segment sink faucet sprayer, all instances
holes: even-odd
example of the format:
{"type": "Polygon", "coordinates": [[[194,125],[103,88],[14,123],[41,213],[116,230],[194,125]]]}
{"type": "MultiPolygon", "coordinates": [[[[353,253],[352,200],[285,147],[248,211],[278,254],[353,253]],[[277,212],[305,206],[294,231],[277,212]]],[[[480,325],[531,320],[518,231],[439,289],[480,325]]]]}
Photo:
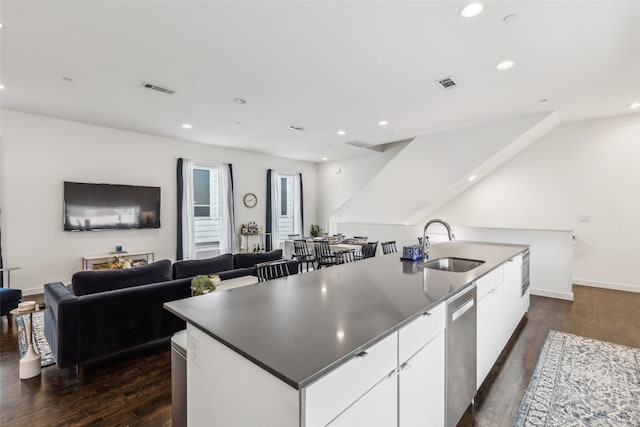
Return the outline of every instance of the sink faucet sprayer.
{"type": "Polygon", "coordinates": [[[427,259],[430,245],[427,235],[427,230],[430,225],[434,223],[439,223],[443,225],[447,230],[449,241],[455,240],[455,237],[453,233],[451,228],[447,222],[441,219],[432,219],[426,223],[423,230],[422,243],[422,250],[424,258],[427,259]]]}

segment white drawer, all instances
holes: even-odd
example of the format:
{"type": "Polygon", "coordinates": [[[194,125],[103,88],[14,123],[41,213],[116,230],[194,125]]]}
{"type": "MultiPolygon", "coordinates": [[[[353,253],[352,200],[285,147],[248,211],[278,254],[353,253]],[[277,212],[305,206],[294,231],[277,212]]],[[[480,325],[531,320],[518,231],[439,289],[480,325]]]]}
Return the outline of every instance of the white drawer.
{"type": "Polygon", "coordinates": [[[397,333],[394,333],[380,341],[362,352],[312,384],[305,389],[306,396],[305,415],[306,427],[324,426],[369,390],[373,386],[397,367],[397,333]]]}
{"type": "Polygon", "coordinates": [[[442,303],[426,312],[420,317],[400,329],[399,334],[399,363],[401,364],[412,356],[441,332],[445,329],[445,304],[442,303]]]}
{"type": "Polygon", "coordinates": [[[477,300],[479,300],[496,286],[503,282],[504,278],[504,264],[499,266],[476,281],[477,287],[477,300]]]}

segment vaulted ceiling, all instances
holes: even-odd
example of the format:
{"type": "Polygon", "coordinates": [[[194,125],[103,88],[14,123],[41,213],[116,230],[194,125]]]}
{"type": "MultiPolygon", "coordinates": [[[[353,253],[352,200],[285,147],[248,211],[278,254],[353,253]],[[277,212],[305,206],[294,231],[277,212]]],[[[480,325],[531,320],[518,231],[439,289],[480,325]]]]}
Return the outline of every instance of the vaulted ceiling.
{"type": "Polygon", "coordinates": [[[465,1],[441,1],[233,2],[125,1],[3,1],[0,10],[1,85],[0,102],[4,108],[181,139],[262,152],[309,161],[332,160],[361,152],[346,142],[379,144],[431,133],[490,122],[517,115],[555,110],[563,122],[630,112],[628,105],[640,98],[640,1],[514,1],[486,2],[483,13],[470,19],[458,16],[465,1]],[[443,77],[452,77],[459,86],[447,91],[434,82],[443,77]],[[144,81],[176,91],[170,95],[141,87],[144,81]],[[507,58],[515,62],[513,69],[498,71],[495,65],[507,58]],[[302,127],[302,131],[286,129],[291,125],[302,127]]]}

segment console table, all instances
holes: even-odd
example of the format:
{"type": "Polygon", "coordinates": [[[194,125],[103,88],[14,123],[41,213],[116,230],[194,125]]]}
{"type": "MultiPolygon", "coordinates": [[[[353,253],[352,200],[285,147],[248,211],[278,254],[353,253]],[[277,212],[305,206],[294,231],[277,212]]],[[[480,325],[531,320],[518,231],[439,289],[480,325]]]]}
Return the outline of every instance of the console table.
{"type": "Polygon", "coordinates": [[[82,257],[82,266],[83,270],[96,270],[109,268],[105,264],[115,257],[129,259],[133,261],[132,266],[154,262],[154,252],[144,251],[129,251],[127,252],[115,252],[107,254],[88,256],[82,257]]]}
{"type": "Polygon", "coordinates": [[[264,249],[266,246],[265,236],[272,234],[270,233],[243,234],[241,232],[239,235],[239,252],[243,253],[252,252],[249,248],[250,244],[250,240],[254,240],[254,244],[259,244],[260,248],[258,252],[264,252],[264,249]],[[257,239],[251,239],[256,237],[257,239]],[[259,243],[255,243],[256,240],[259,243]]]}

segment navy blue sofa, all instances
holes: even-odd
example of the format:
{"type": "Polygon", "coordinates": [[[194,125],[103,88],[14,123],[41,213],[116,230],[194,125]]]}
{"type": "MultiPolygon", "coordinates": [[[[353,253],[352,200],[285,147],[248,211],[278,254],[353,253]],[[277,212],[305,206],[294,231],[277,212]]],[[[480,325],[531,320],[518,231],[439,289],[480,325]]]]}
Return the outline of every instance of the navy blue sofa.
{"type": "MultiPolygon", "coordinates": [[[[111,356],[117,353],[158,341],[164,341],[178,331],[185,328],[185,322],[163,309],[163,303],[191,296],[191,279],[198,274],[219,274],[223,280],[255,273],[255,264],[281,258],[282,250],[264,253],[236,254],[225,254],[218,257],[201,260],[179,261],[172,265],[169,260],[162,260],[148,265],[119,270],[83,271],[73,274],[70,286],[59,282],[45,284],[45,335],[50,345],[55,360],[59,368],[80,367],[89,362],[111,356]]],[[[289,271],[294,275],[298,270],[298,261],[290,260],[289,271]]]]}

